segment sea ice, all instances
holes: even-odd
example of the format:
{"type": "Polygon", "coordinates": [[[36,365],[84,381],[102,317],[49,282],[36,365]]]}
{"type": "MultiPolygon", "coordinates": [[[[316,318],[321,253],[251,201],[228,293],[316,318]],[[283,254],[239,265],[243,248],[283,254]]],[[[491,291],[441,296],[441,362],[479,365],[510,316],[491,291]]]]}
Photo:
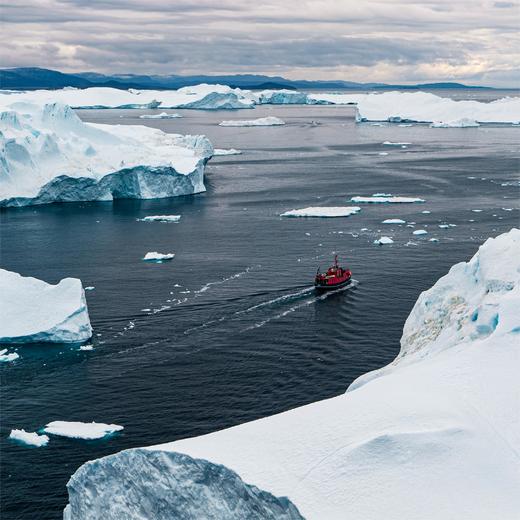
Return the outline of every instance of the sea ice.
{"type": "Polygon", "coordinates": [[[213,156],[223,156],[234,155],[238,155],[242,154],[242,151],[233,148],[229,149],[221,149],[215,148],[214,151],[213,156]]]}
{"type": "Polygon", "coordinates": [[[373,242],[375,243],[373,244],[381,245],[385,245],[394,243],[393,239],[387,236],[383,236],[373,242]]]}
{"type": "Polygon", "coordinates": [[[15,360],[19,358],[20,357],[18,353],[14,352],[8,353],[7,349],[1,349],[0,352],[0,362],[10,362],[15,360]]]}
{"type": "Polygon", "coordinates": [[[184,117],[179,114],[175,113],[170,113],[162,112],[159,114],[144,114],[139,116],[139,118],[144,119],[169,119],[180,118],[184,117]]]}
{"type": "Polygon", "coordinates": [[[80,279],[66,278],[54,286],[36,278],[20,276],[20,274],[0,269],[0,343],[56,342],[61,343],[82,342],[90,338],[92,333],[84,291],[80,279]]]}
{"type": "Polygon", "coordinates": [[[89,440],[100,439],[117,431],[121,431],[125,428],[119,425],[99,423],[93,422],[89,423],[69,421],[54,421],[47,424],[43,430],[47,433],[59,436],[89,440]]]}
{"type": "Polygon", "coordinates": [[[339,207],[309,207],[301,209],[296,209],[284,212],[279,216],[284,217],[321,217],[326,218],[343,217],[347,217],[357,213],[362,209],[355,206],[341,206],[339,207]]]}
{"type": "Polygon", "coordinates": [[[397,142],[385,141],[381,144],[389,146],[405,146],[410,145],[413,143],[407,142],[397,142]]]}
{"type": "Polygon", "coordinates": [[[81,347],[80,345],[80,350],[83,351],[90,351],[94,350],[94,349],[93,345],[82,345],[81,347]]]}
{"type": "Polygon", "coordinates": [[[173,253],[168,253],[164,254],[156,252],[148,252],[143,259],[145,261],[149,261],[161,263],[161,262],[170,260],[174,258],[175,254],[173,253]]]}
{"type": "Polygon", "coordinates": [[[414,231],[413,230],[413,235],[424,235],[428,233],[429,232],[423,229],[419,229],[414,231]]]}
{"type": "Polygon", "coordinates": [[[351,202],[360,203],[406,203],[425,202],[425,200],[423,199],[411,197],[396,197],[398,196],[390,197],[384,197],[380,196],[376,197],[375,196],[369,197],[357,196],[351,198],[351,202]]]}
{"type": "Polygon", "coordinates": [[[141,219],[137,219],[138,221],[147,222],[154,222],[156,221],[165,223],[179,222],[181,218],[181,215],[154,215],[150,216],[146,216],[141,219]]]}
{"type": "Polygon", "coordinates": [[[405,224],[406,222],[405,220],[399,219],[387,219],[381,222],[384,224],[405,224]]]}
{"type": "Polygon", "coordinates": [[[49,441],[49,437],[46,435],[40,435],[35,432],[27,432],[23,429],[12,429],[9,438],[23,443],[29,445],[38,447],[42,447],[47,445],[49,441]]]}
{"type": "Polygon", "coordinates": [[[239,127],[262,126],[274,126],[285,125],[285,122],[279,118],[272,116],[250,120],[230,120],[222,121],[218,126],[233,127],[239,127]]]}

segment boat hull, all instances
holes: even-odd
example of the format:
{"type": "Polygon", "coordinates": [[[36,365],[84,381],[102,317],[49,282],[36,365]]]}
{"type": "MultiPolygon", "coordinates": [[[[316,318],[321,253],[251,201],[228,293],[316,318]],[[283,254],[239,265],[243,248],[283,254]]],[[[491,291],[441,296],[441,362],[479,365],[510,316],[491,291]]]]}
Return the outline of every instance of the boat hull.
{"type": "Polygon", "coordinates": [[[346,286],[350,284],[352,280],[352,278],[348,278],[348,279],[338,283],[334,284],[315,284],[315,289],[320,292],[329,291],[341,288],[346,286]]]}

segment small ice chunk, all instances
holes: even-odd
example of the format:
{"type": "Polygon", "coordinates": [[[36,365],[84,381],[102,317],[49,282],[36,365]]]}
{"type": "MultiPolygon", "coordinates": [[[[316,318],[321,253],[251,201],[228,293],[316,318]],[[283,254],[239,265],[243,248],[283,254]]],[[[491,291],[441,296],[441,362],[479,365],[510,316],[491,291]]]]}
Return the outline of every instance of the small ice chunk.
{"type": "Polygon", "coordinates": [[[477,213],[479,213],[483,211],[484,210],[478,209],[473,209],[470,211],[477,213]]]}
{"type": "Polygon", "coordinates": [[[407,142],[398,142],[384,141],[382,144],[386,146],[403,146],[410,145],[413,143],[407,142]]]}
{"type": "Polygon", "coordinates": [[[19,358],[19,354],[15,352],[7,353],[7,349],[4,349],[0,350],[0,362],[10,362],[15,360],[19,358]]]}
{"type": "Polygon", "coordinates": [[[387,156],[388,154],[388,152],[379,152],[378,155],[381,156],[387,156]]]}
{"type": "Polygon", "coordinates": [[[395,242],[389,237],[387,236],[383,236],[378,239],[374,241],[374,244],[381,245],[389,244],[393,244],[395,242]]]}
{"type": "Polygon", "coordinates": [[[92,422],[91,423],[68,421],[53,421],[46,425],[43,431],[50,434],[72,438],[77,438],[89,440],[100,439],[117,431],[123,430],[124,427],[116,424],[108,424],[92,422]]]}
{"type": "Polygon", "coordinates": [[[373,196],[371,197],[390,197],[393,195],[390,193],[375,193],[371,195],[373,196]]]}
{"type": "Polygon", "coordinates": [[[221,149],[215,148],[213,154],[213,156],[223,156],[234,155],[238,155],[242,154],[242,151],[237,149],[232,148],[230,149],[221,149]]]}
{"type": "Polygon", "coordinates": [[[88,286],[83,289],[86,291],[91,291],[95,289],[95,287],[93,286],[88,286]]]}
{"type": "Polygon", "coordinates": [[[143,258],[144,262],[145,261],[157,262],[160,263],[164,261],[168,261],[173,259],[175,255],[174,253],[164,253],[166,254],[155,252],[148,252],[143,258]]]}
{"type": "Polygon", "coordinates": [[[167,119],[182,118],[183,116],[177,113],[170,113],[162,112],[159,114],[144,114],[139,116],[139,118],[144,119],[167,119]]]}
{"type": "Polygon", "coordinates": [[[233,127],[256,126],[274,126],[285,125],[285,123],[282,119],[272,116],[250,120],[226,120],[219,123],[219,126],[233,127]]]}
{"type": "Polygon", "coordinates": [[[40,435],[35,432],[27,432],[23,429],[12,429],[9,438],[23,443],[29,445],[38,447],[42,447],[47,445],[49,441],[49,437],[46,435],[40,435]]]}
{"type": "Polygon", "coordinates": [[[339,207],[309,207],[301,209],[296,209],[284,212],[279,216],[284,217],[319,217],[323,218],[346,217],[358,213],[362,208],[355,206],[341,206],[339,207]]]}
{"type": "Polygon", "coordinates": [[[448,229],[450,226],[447,224],[439,224],[438,227],[442,229],[448,229]]]}
{"type": "Polygon", "coordinates": [[[425,214],[429,214],[432,212],[428,210],[425,210],[420,213],[425,214]]]}
{"type": "Polygon", "coordinates": [[[418,229],[420,230],[415,230],[413,231],[413,235],[424,235],[428,233],[427,231],[423,229],[418,229]]]}
{"type": "Polygon", "coordinates": [[[429,241],[432,242],[437,242],[440,241],[436,238],[430,238],[429,241]]]}
{"type": "Polygon", "coordinates": [[[357,196],[351,198],[351,202],[358,203],[406,203],[425,202],[425,200],[420,198],[410,197],[388,196],[390,197],[382,196],[375,196],[369,197],[357,196]]]}
{"type": "Polygon", "coordinates": [[[181,215],[154,215],[152,216],[146,216],[141,219],[137,219],[137,221],[148,222],[179,222],[181,218],[181,215]]]}
{"type": "Polygon", "coordinates": [[[384,224],[405,224],[406,222],[405,220],[399,219],[387,219],[381,222],[384,224]]]}
{"type": "Polygon", "coordinates": [[[90,351],[94,350],[94,349],[93,345],[89,344],[90,345],[84,345],[80,346],[80,350],[83,351],[90,351]]]}

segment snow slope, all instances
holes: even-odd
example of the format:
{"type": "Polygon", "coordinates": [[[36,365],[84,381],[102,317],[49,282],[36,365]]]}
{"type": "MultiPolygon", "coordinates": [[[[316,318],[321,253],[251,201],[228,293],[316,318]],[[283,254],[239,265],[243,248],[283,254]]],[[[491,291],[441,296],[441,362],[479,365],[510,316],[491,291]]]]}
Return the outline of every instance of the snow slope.
{"type": "Polygon", "coordinates": [[[95,200],[111,200],[115,198],[156,198],[195,193],[204,191],[203,177],[204,165],[213,153],[212,144],[203,136],[182,136],[143,126],[105,125],[82,122],[69,106],[58,103],[41,105],[19,102],[0,108],[0,206],[15,206],[62,201],[95,200]]]}
{"type": "MultiPolygon", "coordinates": [[[[119,509],[127,519],[158,516],[155,512],[165,506],[162,493],[171,492],[168,505],[174,512],[181,502],[193,507],[207,505],[214,518],[228,518],[217,510],[221,497],[198,494],[198,484],[176,472],[173,466],[150,467],[157,459],[181,453],[192,458],[188,460],[201,465],[223,464],[246,481],[276,496],[287,496],[307,520],[360,518],[364,520],[397,519],[418,519],[422,520],[516,518],[520,507],[520,474],[518,470],[520,447],[520,424],[518,374],[520,367],[520,230],[515,229],[485,243],[470,261],[457,264],[429,290],[421,294],[404,326],[400,353],[392,364],[363,376],[352,384],[346,394],[204,436],[148,447],[148,457],[142,449],[126,451],[85,464],[69,481],[69,520],[90,519],[115,493],[119,509]]],[[[105,514],[107,520],[117,518],[116,514],[105,514]]]]}
{"type": "Polygon", "coordinates": [[[62,343],[81,342],[91,338],[92,332],[84,292],[80,279],[66,278],[54,286],[36,278],[23,276],[0,268],[0,344],[38,342],[53,342],[62,343]]]}

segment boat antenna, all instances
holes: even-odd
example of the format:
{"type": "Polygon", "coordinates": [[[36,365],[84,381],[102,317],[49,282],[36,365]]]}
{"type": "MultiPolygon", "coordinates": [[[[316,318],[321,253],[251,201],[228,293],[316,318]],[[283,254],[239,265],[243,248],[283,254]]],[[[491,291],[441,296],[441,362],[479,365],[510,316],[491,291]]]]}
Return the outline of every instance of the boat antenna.
{"type": "Polygon", "coordinates": [[[338,255],[335,255],[335,267],[338,267],[338,255]]]}

